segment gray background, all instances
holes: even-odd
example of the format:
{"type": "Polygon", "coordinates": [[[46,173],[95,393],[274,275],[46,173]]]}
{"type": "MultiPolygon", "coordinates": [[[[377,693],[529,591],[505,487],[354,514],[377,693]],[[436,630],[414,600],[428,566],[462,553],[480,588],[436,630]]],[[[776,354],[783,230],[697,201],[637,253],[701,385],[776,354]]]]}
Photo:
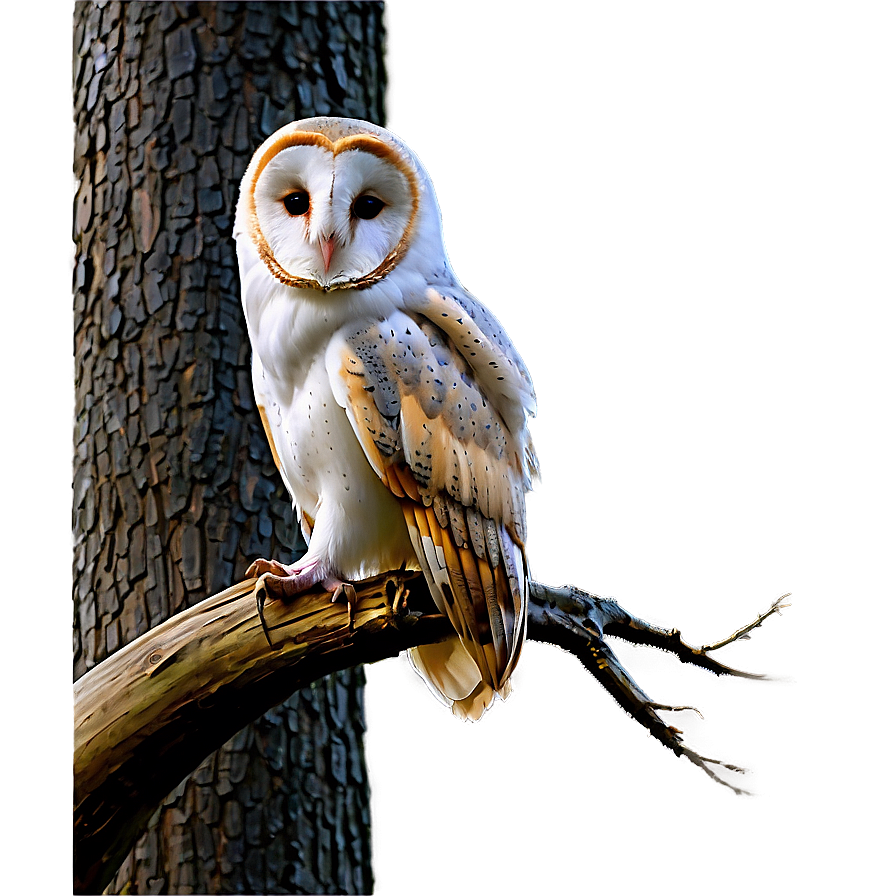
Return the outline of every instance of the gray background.
{"type": "MultiPolygon", "coordinates": [[[[402,659],[369,669],[368,710],[377,892],[383,894],[501,890],[563,892],[599,884],[603,891],[729,892],[871,890],[882,879],[885,830],[873,809],[893,799],[884,667],[892,608],[894,228],[893,10],[885,4],[590,4],[516,4],[512,23],[503,4],[454,4],[450,18],[410,0],[390,0],[389,123],[419,154],[432,174],[442,207],[449,255],[462,281],[497,313],[531,367],[541,406],[534,430],[545,476],[530,502],[530,553],[536,577],[614,595],[631,611],[700,643],[726,635],[788,590],[795,605],[721,659],[789,679],[775,684],[717,680],[646,649],[618,651],[637,681],[658,701],[698,705],[706,717],[672,717],[696,749],[749,766],[755,797],[740,800],[652,741],[569,657],[544,645],[528,645],[514,679],[515,695],[476,725],[461,725],[433,700],[402,659]]],[[[33,18],[21,5],[8,12],[5,106],[17,134],[2,147],[8,189],[4,368],[8,486],[4,527],[11,641],[7,719],[42,712],[47,736],[12,748],[8,785],[17,827],[35,853],[6,870],[13,889],[41,880],[62,893],[70,881],[70,644],[71,198],[70,3],[52,3],[35,36],[33,18]],[[54,844],[54,868],[43,868],[47,842],[54,844]]]]}
{"type": "Polygon", "coordinates": [[[849,893],[893,891],[893,4],[855,3],[399,3],[392,7],[391,126],[415,147],[432,174],[443,208],[451,259],[465,285],[488,303],[507,326],[533,373],[541,409],[533,427],[545,479],[530,501],[531,561],[535,577],[616,595],[629,610],[699,641],[720,637],[790,590],[794,608],[721,656],[742,667],[790,675],[787,685],[717,680],[654,651],[619,650],[630,671],[656,701],[694,703],[707,717],[674,717],[695,749],[749,766],[754,798],[736,798],[646,737],[571,659],[546,646],[528,647],[514,677],[515,695],[474,726],[457,723],[401,659],[370,669],[367,698],[379,887],[386,892],[849,893]]]}

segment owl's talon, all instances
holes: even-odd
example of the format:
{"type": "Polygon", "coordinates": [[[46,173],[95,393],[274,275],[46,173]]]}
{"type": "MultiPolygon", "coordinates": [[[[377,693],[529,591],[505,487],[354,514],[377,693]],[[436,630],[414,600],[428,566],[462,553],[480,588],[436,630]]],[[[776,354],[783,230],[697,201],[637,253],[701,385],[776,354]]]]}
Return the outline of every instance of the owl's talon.
{"type": "Polygon", "coordinates": [[[264,614],[264,605],[267,598],[284,602],[292,600],[315,586],[321,586],[331,593],[331,602],[343,601],[347,604],[349,629],[353,629],[354,617],[354,608],[358,598],[354,585],[344,581],[331,574],[322,574],[319,563],[315,561],[309,563],[297,571],[275,561],[263,560],[256,560],[249,568],[248,572],[257,576],[255,587],[256,604],[263,631],[271,649],[275,649],[264,614]]]}
{"type": "Polygon", "coordinates": [[[261,624],[263,632],[271,650],[275,649],[271,638],[269,629],[264,614],[264,606],[267,596],[264,577],[262,577],[256,585],[255,591],[257,611],[261,624]]]}
{"type": "Polygon", "coordinates": [[[395,590],[395,594],[392,603],[392,611],[394,615],[406,615],[408,611],[408,591],[403,583],[398,583],[395,590]]]}
{"type": "Polygon", "coordinates": [[[345,582],[340,582],[332,594],[331,603],[344,600],[347,605],[349,630],[353,629],[355,610],[355,605],[357,601],[357,596],[355,588],[353,584],[345,582]]]}

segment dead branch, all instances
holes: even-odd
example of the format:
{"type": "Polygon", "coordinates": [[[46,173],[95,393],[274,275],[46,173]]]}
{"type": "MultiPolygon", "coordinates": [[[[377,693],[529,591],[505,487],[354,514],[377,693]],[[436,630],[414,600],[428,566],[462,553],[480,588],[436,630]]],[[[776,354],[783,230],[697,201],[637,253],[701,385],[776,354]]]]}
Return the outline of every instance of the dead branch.
{"type": "MultiPolygon", "coordinates": [[[[357,583],[351,618],[344,604],[331,602],[330,594],[310,592],[289,603],[270,601],[263,610],[274,649],[269,644],[256,608],[255,579],[245,581],[169,619],[102,662],[75,683],[74,824],[75,848],[75,892],[97,892],[104,887],[162,799],[208,755],[243,727],[305,685],[336,670],[397,655],[409,647],[441,640],[453,632],[447,619],[436,612],[421,574],[400,570],[357,583]]],[[[684,755],[720,783],[743,792],[715,774],[710,764],[740,772],[739,768],[700,756],[684,745],[679,730],[664,724],[655,711],[688,709],[657,704],[643,693],[603,640],[608,635],[669,650],[681,660],[717,673],[762,678],[730,668],[706,656],[709,651],[745,635],[781,606],[779,602],[733,636],[708,647],[694,648],[683,642],[678,631],[659,629],[630,615],[616,603],[568,586],[557,588],[531,582],[528,638],[560,645],[578,657],[586,668],[641,725],[678,755],[684,755]]]]}

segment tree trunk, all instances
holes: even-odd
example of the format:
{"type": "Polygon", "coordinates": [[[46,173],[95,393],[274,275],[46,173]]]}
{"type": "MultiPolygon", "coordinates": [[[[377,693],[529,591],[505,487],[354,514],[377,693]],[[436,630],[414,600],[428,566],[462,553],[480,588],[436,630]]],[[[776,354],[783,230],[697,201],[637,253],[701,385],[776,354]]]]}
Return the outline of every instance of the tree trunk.
{"type": "MultiPolygon", "coordinates": [[[[349,115],[382,123],[384,115],[383,12],[381,3],[108,3],[77,3],[74,22],[75,170],[75,358],[77,370],[74,487],[74,657],[76,678],[155,624],[234,582],[256,555],[293,561],[303,549],[291,506],[275,470],[253,401],[231,230],[239,180],[256,145],[285,122],[317,114],[349,115]]],[[[134,850],[125,858],[110,890],[135,892],[228,893],[371,892],[368,785],[363,755],[362,671],[357,668],[331,676],[304,690],[236,735],[167,798],[134,850]]]]}

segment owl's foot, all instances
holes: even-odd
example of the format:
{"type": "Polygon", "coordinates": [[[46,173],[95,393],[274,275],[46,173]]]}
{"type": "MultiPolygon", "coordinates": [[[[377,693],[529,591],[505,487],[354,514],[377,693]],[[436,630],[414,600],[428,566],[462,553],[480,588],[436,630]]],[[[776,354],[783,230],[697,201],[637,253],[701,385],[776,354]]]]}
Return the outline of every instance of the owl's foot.
{"type": "Polygon", "coordinates": [[[318,585],[332,593],[332,602],[345,601],[347,605],[349,629],[353,627],[354,617],[354,608],[357,598],[354,586],[328,570],[320,560],[314,560],[289,567],[277,561],[258,559],[251,564],[247,571],[247,576],[258,576],[255,588],[256,604],[263,631],[270,646],[274,648],[264,613],[264,605],[267,598],[284,601],[290,600],[318,585]]]}
{"type": "Polygon", "coordinates": [[[244,578],[250,578],[254,577],[259,578],[266,573],[271,573],[272,575],[284,577],[294,574],[294,570],[287,566],[277,561],[260,558],[254,561],[248,568],[244,574],[244,578]]]}

